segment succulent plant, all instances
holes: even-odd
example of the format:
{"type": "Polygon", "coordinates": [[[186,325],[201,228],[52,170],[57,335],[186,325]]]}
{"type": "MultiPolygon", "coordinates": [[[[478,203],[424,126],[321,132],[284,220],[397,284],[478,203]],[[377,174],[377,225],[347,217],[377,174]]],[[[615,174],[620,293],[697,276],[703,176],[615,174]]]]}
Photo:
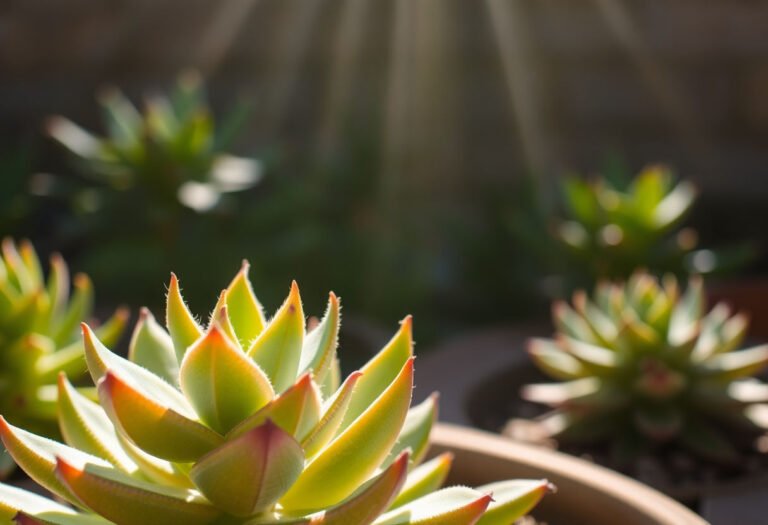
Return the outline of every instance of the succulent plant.
{"type": "Polygon", "coordinates": [[[697,245],[697,234],[690,228],[681,229],[676,235],[671,235],[690,210],[695,200],[696,190],[689,181],[676,182],[670,169],[662,165],[645,167],[624,190],[603,177],[588,182],[571,176],[563,181],[563,191],[570,218],[561,222],[556,228],[556,237],[583,263],[589,265],[593,278],[627,278],[637,267],[645,267],[657,272],[682,271],[689,261],[698,262],[697,272],[710,271],[717,261],[710,257],[686,257],[697,245]]]}
{"type": "MultiPolygon", "coordinates": [[[[74,292],[71,299],[68,267],[59,255],[52,256],[48,278],[46,283],[39,259],[31,243],[23,241],[17,245],[11,238],[5,238],[2,242],[0,258],[0,412],[11,422],[50,436],[59,436],[56,421],[56,379],[59,372],[67,372],[76,383],[85,375],[83,346],[78,333],[79,322],[91,315],[93,288],[87,276],[81,273],[74,277],[74,292]]],[[[108,322],[98,329],[99,335],[110,344],[115,343],[120,336],[127,321],[127,311],[119,308],[108,322]]],[[[14,469],[14,463],[7,454],[0,454],[0,478],[7,475],[14,469]]]]}
{"type": "Polygon", "coordinates": [[[556,339],[533,339],[527,348],[535,363],[544,373],[563,382],[525,386],[522,393],[524,399],[548,405],[554,409],[540,417],[539,421],[547,434],[563,443],[610,442],[617,459],[628,461],[640,454],[668,445],[697,454],[702,459],[725,463],[737,460],[744,451],[735,436],[756,436],[768,428],[768,385],[752,377],[768,366],[768,344],[738,351],[749,325],[744,314],[732,315],[725,304],[718,304],[707,313],[701,277],[693,277],[683,292],[675,277],[667,276],[661,280],[639,271],[623,284],[600,282],[591,298],[583,290],[575,293],[572,306],[564,302],[554,303],[553,317],[557,332],[556,339]]]}
{"type": "MultiPolygon", "coordinates": [[[[0,260],[0,411],[12,423],[45,432],[56,430],[56,379],[59,372],[64,371],[76,382],[86,374],[83,358],[83,345],[79,336],[79,323],[91,315],[93,296],[92,284],[85,274],[75,275],[73,281],[74,292],[71,299],[68,266],[58,254],[51,257],[48,279],[45,281],[41,264],[31,243],[23,241],[17,245],[11,238],[4,238],[0,260]]],[[[110,344],[116,343],[127,321],[127,311],[120,309],[98,330],[99,335],[110,344]]]]}
{"type": "Polygon", "coordinates": [[[65,525],[112,523],[123,525],[186,524],[294,524],[385,525],[406,524],[507,525],[531,508],[547,490],[547,481],[531,480],[506,481],[477,489],[455,487],[438,490],[452,461],[446,454],[421,464],[437,409],[435,396],[410,409],[413,380],[412,323],[407,317],[392,340],[362,368],[341,382],[336,350],[340,319],[340,301],[331,292],[324,316],[307,330],[298,288],[294,282],[288,297],[269,322],[253,292],[245,264],[219,299],[205,328],[192,316],[181,295],[178,280],[172,275],[167,296],[166,332],[146,309],[134,331],[127,360],[108,350],[86,324],[82,326],[88,368],[98,388],[100,405],[75,391],[63,375],[59,379],[59,421],[66,444],[46,440],[0,419],[0,436],[13,457],[35,481],[75,507],[69,507],[0,485],[0,520],[65,525]]]}
{"type": "MultiPolygon", "coordinates": [[[[208,212],[218,205],[223,194],[248,189],[259,181],[260,171],[256,161],[222,153],[232,139],[241,117],[237,112],[217,131],[213,117],[205,102],[200,77],[196,74],[190,73],[180,77],[175,91],[168,97],[155,97],[149,100],[143,115],[118,89],[105,90],[99,98],[108,132],[108,137],[98,138],[65,117],[57,116],[50,118],[47,127],[48,134],[72,153],[80,163],[85,174],[110,188],[119,191],[132,190],[151,200],[153,206],[168,210],[183,206],[199,212],[208,212]]],[[[83,196],[85,208],[94,207],[105,197],[88,191],[83,196]]]]}

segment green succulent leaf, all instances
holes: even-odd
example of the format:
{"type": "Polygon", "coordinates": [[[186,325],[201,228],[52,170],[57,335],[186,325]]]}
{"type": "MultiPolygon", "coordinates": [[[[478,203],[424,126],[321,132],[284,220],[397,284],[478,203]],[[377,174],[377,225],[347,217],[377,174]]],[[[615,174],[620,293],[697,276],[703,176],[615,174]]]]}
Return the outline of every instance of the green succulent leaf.
{"type": "Polygon", "coordinates": [[[561,349],[555,341],[546,339],[533,339],[528,342],[527,350],[529,354],[538,367],[555,379],[565,380],[576,379],[588,374],[586,367],[580,361],[561,349]]]}
{"type": "Polygon", "coordinates": [[[389,507],[392,509],[399,507],[437,490],[442,486],[448,475],[453,459],[453,454],[449,453],[444,453],[416,467],[408,473],[408,476],[404,485],[395,499],[389,507]]]}
{"type": "Polygon", "coordinates": [[[192,525],[206,525],[212,523],[221,512],[191,492],[143,482],[120,473],[113,469],[89,464],[79,467],[58,457],[55,469],[56,477],[79,499],[81,503],[107,519],[125,525],[166,525],[170,523],[182,523],[192,525]]]}
{"type": "Polygon", "coordinates": [[[266,324],[262,306],[254,294],[248,275],[249,265],[247,261],[243,261],[242,267],[240,271],[230,284],[226,291],[226,300],[232,325],[239,339],[240,346],[247,349],[250,345],[263,330],[266,324]]]}
{"type": "Polygon", "coordinates": [[[334,505],[350,495],[359,485],[369,477],[382,462],[395,442],[406,417],[410,401],[413,382],[413,357],[406,361],[398,375],[365,412],[308,463],[300,477],[280,502],[288,510],[312,510],[334,505]],[[329,478],[335,482],[328,483],[329,478]]]}
{"type": "Polygon", "coordinates": [[[483,494],[475,490],[464,487],[450,487],[430,494],[398,508],[388,512],[374,521],[374,525],[475,525],[488,507],[492,499],[491,494],[483,494]]]}
{"type": "Polygon", "coordinates": [[[322,383],[331,369],[337,348],[340,323],[340,304],[335,294],[330,293],[327,308],[322,320],[307,336],[303,344],[299,370],[303,373],[311,370],[317,382],[322,383]]]}
{"type": "Polygon", "coordinates": [[[59,426],[66,443],[70,446],[106,460],[114,466],[127,473],[135,472],[138,468],[134,461],[129,457],[121,446],[111,422],[99,405],[88,399],[77,391],[62,374],[59,378],[58,387],[58,404],[59,426]]]}
{"type": "Polygon", "coordinates": [[[181,295],[178,279],[172,272],[167,297],[167,301],[166,324],[173,342],[178,362],[182,361],[188,347],[192,345],[202,334],[202,330],[190,312],[181,295]]]}
{"type": "Polygon", "coordinates": [[[477,490],[484,493],[491,493],[493,498],[487,510],[477,523],[477,525],[507,525],[522,517],[531,511],[551,488],[550,483],[546,480],[511,480],[492,483],[478,487],[477,490]]]}
{"type": "Polygon", "coordinates": [[[129,360],[145,368],[172,385],[176,384],[178,380],[178,370],[179,366],[171,337],[157,322],[149,310],[145,308],[141,310],[139,320],[134,330],[129,347],[129,360]]]}
{"type": "Polygon", "coordinates": [[[95,516],[81,514],[67,506],[57,503],[52,500],[10,485],[0,484],[0,523],[7,524],[16,523],[26,524],[81,525],[109,525],[108,520],[95,516]],[[20,518],[16,518],[19,513],[23,514],[20,518]]]}
{"type": "Polygon", "coordinates": [[[292,436],[299,437],[303,436],[318,423],[321,415],[322,407],[319,391],[310,374],[306,373],[292,386],[257,412],[241,422],[227,434],[227,440],[239,436],[258,426],[262,425],[265,421],[270,420],[283,430],[292,436]]]}
{"type": "Polygon", "coordinates": [[[179,413],[175,410],[159,403],[148,397],[115,374],[108,372],[99,383],[99,395],[102,405],[112,421],[126,437],[145,452],[169,461],[186,462],[194,461],[217,446],[223,441],[223,437],[204,425],[179,413]]]}
{"type": "Polygon", "coordinates": [[[235,516],[248,517],[263,511],[275,503],[290,487],[302,471],[304,463],[303,451],[295,439],[269,420],[268,421],[227,442],[203,457],[195,464],[190,473],[191,478],[204,495],[218,507],[235,516]]]}
{"type": "Polygon", "coordinates": [[[403,451],[410,450],[412,464],[417,464],[422,461],[428,450],[430,433],[438,414],[437,402],[439,397],[437,393],[432,393],[425,401],[409,410],[395,445],[391,450],[385,464],[391,461],[403,451]]]}
{"type": "Polygon", "coordinates": [[[294,281],[289,296],[267,326],[260,334],[249,349],[247,353],[264,371],[271,381],[276,392],[281,392],[292,384],[297,375],[304,337],[304,316],[298,286],[294,281]]]}
{"type": "Polygon", "coordinates": [[[224,434],[268,403],[274,395],[271,384],[263,371],[238,348],[215,324],[187,352],[181,365],[179,375],[182,391],[194,407],[201,419],[220,434],[224,434]]]}
{"type": "Polygon", "coordinates": [[[354,390],[359,379],[363,374],[358,371],[349,375],[343,384],[334,395],[325,404],[322,411],[323,415],[316,425],[303,437],[301,443],[308,458],[312,458],[327,444],[336,436],[348,407],[354,390]]]}
{"type": "Polygon", "coordinates": [[[403,366],[413,355],[412,320],[409,315],[402,321],[400,329],[390,342],[360,370],[362,374],[354,391],[340,428],[345,429],[359,416],[363,413],[400,372],[403,366]]]}
{"type": "Polygon", "coordinates": [[[0,437],[6,449],[20,467],[35,481],[43,487],[60,497],[72,503],[78,502],[68,488],[61,484],[54,473],[57,458],[65,457],[74,464],[81,464],[90,463],[110,467],[109,463],[97,457],[49,439],[41,437],[9,424],[4,418],[0,415],[0,437]]]}

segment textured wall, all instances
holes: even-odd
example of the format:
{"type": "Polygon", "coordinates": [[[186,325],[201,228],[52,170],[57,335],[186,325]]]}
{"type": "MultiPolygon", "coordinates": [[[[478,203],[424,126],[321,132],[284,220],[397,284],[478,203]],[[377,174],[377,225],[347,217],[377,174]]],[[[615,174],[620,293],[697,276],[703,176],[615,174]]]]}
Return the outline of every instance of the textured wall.
{"type": "Polygon", "coordinates": [[[619,153],[636,165],[655,160],[671,161],[706,188],[716,188],[719,196],[768,197],[768,32],[768,2],[755,0],[485,0],[164,0],[6,0],[0,4],[0,136],[7,138],[35,131],[46,114],[58,112],[96,123],[91,96],[98,86],[114,81],[133,94],[167,83],[181,67],[196,66],[209,72],[215,105],[225,108],[238,92],[259,101],[249,135],[253,147],[279,142],[292,144],[299,154],[336,147],[348,116],[381,138],[396,193],[400,186],[426,192],[438,180],[448,193],[522,173],[527,166],[548,175],[566,168],[594,169],[609,151],[619,153]]]}

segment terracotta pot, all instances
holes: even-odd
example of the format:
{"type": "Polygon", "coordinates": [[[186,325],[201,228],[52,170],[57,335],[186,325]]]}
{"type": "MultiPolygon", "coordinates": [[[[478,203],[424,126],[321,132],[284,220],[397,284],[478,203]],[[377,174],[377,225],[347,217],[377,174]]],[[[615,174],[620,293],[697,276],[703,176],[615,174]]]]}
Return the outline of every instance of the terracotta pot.
{"type": "MultiPolygon", "coordinates": [[[[421,352],[418,362],[418,378],[416,382],[415,401],[419,401],[434,391],[440,391],[440,421],[468,426],[478,426],[479,418],[472,410],[483,405],[517,397],[519,386],[532,380],[527,374],[537,374],[524,349],[525,341],[532,336],[543,336],[547,334],[544,328],[524,329],[500,327],[457,338],[429,351],[421,352]],[[506,384],[503,377],[518,377],[506,384]]],[[[706,485],[695,485],[683,487],[670,487],[669,492],[690,504],[713,525],[765,525],[768,512],[768,474],[742,480],[706,485]]],[[[499,437],[499,440],[514,444],[509,439],[499,437]]]]}
{"type": "Polygon", "coordinates": [[[550,525],[603,525],[706,525],[706,521],[675,501],[648,487],[619,474],[567,455],[537,447],[515,443],[490,433],[448,424],[438,424],[432,433],[433,453],[449,451],[455,455],[450,482],[467,484],[472,486],[510,478],[545,478],[556,485],[558,492],[546,496],[532,514],[535,518],[545,521],[550,525]]]}

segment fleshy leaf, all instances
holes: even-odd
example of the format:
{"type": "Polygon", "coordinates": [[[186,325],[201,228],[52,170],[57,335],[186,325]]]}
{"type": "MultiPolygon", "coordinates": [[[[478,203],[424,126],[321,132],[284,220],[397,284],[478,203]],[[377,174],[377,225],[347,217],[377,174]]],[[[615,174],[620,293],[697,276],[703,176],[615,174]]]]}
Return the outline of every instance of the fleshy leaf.
{"type": "Polygon", "coordinates": [[[299,370],[303,372],[312,371],[317,382],[322,383],[331,368],[337,347],[340,322],[340,304],[335,294],[331,292],[329,296],[328,306],[322,320],[306,337],[303,344],[299,370]]]}
{"type": "Polygon", "coordinates": [[[395,445],[391,450],[385,464],[392,460],[403,451],[411,449],[411,458],[412,464],[418,464],[422,461],[428,450],[430,433],[438,414],[438,393],[433,393],[422,403],[410,409],[404,423],[395,445]]]}
{"type": "Polygon", "coordinates": [[[555,341],[546,339],[531,339],[528,344],[527,350],[536,365],[547,374],[556,379],[563,380],[575,379],[581,377],[587,374],[587,370],[581,362],[577,359],[560,349],[555,341]]]}
{"type": "Polygon", "coordinates": [[[59,347],[71,342],[72,333],[83,319],[87,317],[93,306],[93,286],[89,278],[84,274],[76,274],[73,280],[73,284],[74,292],[68,308],[67,308],[54,330],[52,337],[57,347],[59,347]]]}
{"type": "Polygon", "coordinates": [[[248,351],[249,355],[269,377],[276,392],[281,392],[293,384],[297,374],[302,349],[304,334],[304,316],[298,286],[294,280],[289,296],[270,322],[254,342],[248,351]]]}
{"type": "Polygon", "coordinates": [[[400,372],[404,364],[413,354],[412,319],[409,315],[402,322],[398,332],[382,350],[361,368],[362,375],[356,387],[341,426],[342,429],[347,428],[357,417],[363,413],[400,372]]]}
{"type": "Polygon", "coordinates": [[[178,279],[172,272],[167,298],[166,324],[173,342],[178,362],[182,361],[188,347],[194,343],[202,334],[202,330],[190,312],[181,295],[178,279]]]}
{"type": "Polygon", "coordinates": [[[552,488],[547,480],[509,480],[489,484],[477,488],[478,491],[491,493],[493,499],[485,513],[476,524],[480,525],[507,525],[526,515],[542,498],[552,488]]]}
{"type": "Polygon", "coordinates": [[[752,376],[757,374],[768,366],[768,345],[761,345],[753,348],[727,353],[717,354],[704,363],[703,368],[707,374],[721,381],[726,382],[745,377],[752,376]]]}
{"type": "Polygon", "coordinates": [[[94,383],[98,385],[99,381],[109,372],[119,375],[122,380],[147,397],[156,400],[156,403],[163,404],[187,417],[194,417],[194,413],[183,395],[175,388],[162,379],[145,368],[117,355],[104,346],[86,324],[82,325],[86,362],[94,383]]]}
{"type": "Polygon", "coordinates": [[[367,482],[351,496],[339,504],[328,509],[302,518],[294,519],[287,518],[276,521],[268,519],[251,521],[248,525],[368,525],[374,521],[393,499],[402,485],[407,473],[408,455],[405,453],[400,456],[386,469],[381,473],[367,482]]]}
{"type": "Polygon", "coordinates": [[[58,415],[59,427],[66,443],[73,447],[105,460],[127,473],[135,472],[138,467],[125,452],[119,442],[113,425],[100,406],[79,393],[75,389],[63,374],[59,376],[58,387],[58,415]]]}
{"type": "Polygon", "coordinates": [[[71,508],[44,497],[22,489],[8,485],[0,484],[0,523],[7,524],[12,523],[17,513],[23,513],[23,519],[15,523],[41,523],[45,525],[52,523],[56,525],[109,525],[108,521],[96,516],[80,514],[71,508]]]}
{"type": "Polygon", "coordinates": [[[134,330],[129,347],[129,360],[149,370],[172,385],[176,384],[178,380],[178,363],[172,339],[162,326],[158,324],[154,317],[148,309],[143,308],[140,313],[139,319],[134,330]]]}
{"type": "Polygon", "coordinates": [[[190,476],[202,493],[218,507],[235,516],[246,517],[259,513],[269,507],[283,495],[298,477],[302,470],[304,462],[303,452],[296,440],[268,419],[264,424],[252,429],[236,438],[229,441],[200,459],[191,470],[190,476]]]}
{"type": "Polygon", "coordinates": [[[268,379],[258,366],[245,355],[215,324],[210,330],[189,349],[181,365],[179,376],[182,390],[194,407],[201,419],[219,433],[224,434],[268,403],[275,396],[268,379]]]}
{"type": "Polygon", "coordinates": [[[398,375],[364,413],[309,462],[302,474],[286,495],[280,501],[287,510],[311,510],[334,505],[350,495],[361,483],[369,477],[382,462],[395,442],[405,419],[410,404],[413,381],[413,358],[409,358],[398,375]]]}
{"type": "Polygon", "coordinates": [[[374,525],[474,525],[489,506],[492,498],[490,494],[483,494],[475,490],[465,487],[450,487],[433,493],[418,499],[406,505],[388,512],[374,521],[374,525]]]}
{"type": "Polygon", "coordinates": [[[390,508],[394,509],[428,494],[438,490],[442,485],[447,477],[453,460],[453,454],[449,453],[444,453],[414,468],[409,474],[403,487],[396,498],[392,503],[390,508]]]}
{"type": "Polygon", "coordinates": [[[64,487],[56,477],[54,471],[57,457],[66,457],[69,461],[79,464],[90,463],[110,467],[109,463],[97,457],[49,439],[38,436],[9,424],[4,418],[0,415],[0,436],[6,449],[18,464],[32,479],[45,488],[57,495],[72,503],[77,501],[66,487],[64,487]]]}
{"type": "Polygon", "coordinates": [[[339,428],[350,401],[352,393],[362,373],[358,371],[353,373],[348,376],[344,383],[337,391],[332,398],[327,401],[322,411],[323,415],[321,419],[302,439],[301,444],[305,451],[307,458],[312,458],[329,442],[333,439],[339,428]]]}
{"type": "Polygon", "coordinates": [[[213,522],[219,514],[218,510],[199,498],[192,492],[146,483],[124,475],[114,470],[87,464],[83,467],[79,467],[59,458],[56,465],[56,475],[67,488],[78,497],[81,502],[102,516],[121,525],[166,525],[173,523],[188,525],[206,525],[213,522]]]}
{"type": "Polygon", "coordinates": [[[248,348],[250,344],[262,331],[266,324],[262,306],[254,294],[248,275],[249,264],[244,260],[241,269],[226,290],[226,298],[230,319],[233,327],[243,348],[248,348]]]}
{"type": "Polygon", "coordinates": [[[110,372],[100,381],[98,389],[102,404],[109,417],[127,437],[142,450],[166,460],[182,462],[194,461],[220,444],[224,440],[220,435],[195,420],[188,418],[169,407],[160,404],[144,395],[115,374],[110,372]]]}
{"type": "Polygon", "coordinates": [[[295,384],[260,410],[240,423],[226,436],[228,440],[240,435],[262,424],[269,419],[284,431],[293,436],[298,437],[302,436],[318,423],[321,414],[322,406],[318,389],[312,379],[311,375],[307,372],[295,384]]]}

